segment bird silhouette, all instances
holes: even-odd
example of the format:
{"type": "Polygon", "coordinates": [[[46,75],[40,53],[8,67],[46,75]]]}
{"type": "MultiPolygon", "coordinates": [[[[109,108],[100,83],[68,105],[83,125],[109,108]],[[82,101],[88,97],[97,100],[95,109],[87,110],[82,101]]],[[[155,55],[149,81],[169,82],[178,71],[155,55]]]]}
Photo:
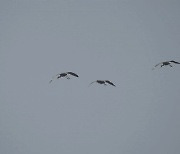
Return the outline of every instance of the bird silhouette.
{"type": "Polygon", "coordinates": [[[155,65],[153,69],[154,71],[155,67],[156,67],[160,65],[162,66],[160,67],[167,66],[174,67],[170,64],[174,63],[175,64],[180,64],[180,63],[173,60],[169,61],[167,61],[161,62],[155,65]]]}
{"type": "Polygon", "coordinates": [[[63,72],[65,73],[60,73],[52,77],[52,79],[48,82],[50,83],[55,79],[57,79],[65,77],[66,79],[70,79],[71,78],[67,75],[71,75],[75,77],[80,77],[78,75],[72,72],[63,72]]]}
{"type": "Polygon", "coordinates": [[[107,83],[115,87],[116,87],[111,81],[107,80],[98,80],[91,82],[90,85],[96,82],[96,83],[100,84],[107,85],[107,83]]]}

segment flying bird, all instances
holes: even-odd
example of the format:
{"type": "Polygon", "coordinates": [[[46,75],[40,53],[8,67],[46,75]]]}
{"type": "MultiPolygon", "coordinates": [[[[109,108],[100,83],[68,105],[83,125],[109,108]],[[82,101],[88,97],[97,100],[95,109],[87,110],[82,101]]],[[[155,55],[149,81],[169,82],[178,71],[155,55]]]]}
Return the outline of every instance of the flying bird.
{"type": "Polygon", "coordinates": [[[107,80],[98,80],[91,82],[90,85],[96,82],[96,83],[100,84],[107,85],[107,83],[115,87],[116,87],[111,81],[107,80]]]}
{"type": "MultiPolygon", "coordinates": [[[[173,60],[169,61],[166,61],[156,64],[154,67],[156,67],[160,65],[162,66],[160,67],[167,66],[169,65],[170,67],[174,67],[170,64],[172,63],[176,64],[180,64],[180,63],[173,60]]],[[[154,69],[156,68],[152,68],[154,69]]]]}
{"type": "Polygon", "coordinates": [[[67,79],[69,79],[71,78],[67,75],[70,75],[76,77],[80,77],[78,75],[72,72],[63,72],[65,73],[60,73],[52,77],[52,79],[48,82],[50,83],[55,79],[53,78],[58,79],[64,77],[67,79]]]}

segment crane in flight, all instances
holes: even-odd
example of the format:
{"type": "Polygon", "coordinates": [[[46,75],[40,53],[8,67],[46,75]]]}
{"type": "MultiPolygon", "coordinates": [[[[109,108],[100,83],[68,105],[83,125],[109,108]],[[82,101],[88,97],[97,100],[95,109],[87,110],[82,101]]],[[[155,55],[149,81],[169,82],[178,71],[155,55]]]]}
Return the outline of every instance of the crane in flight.
{"type": "Polygon", "coordinates": [[[50,83],[55,79],[57,79],[65,77],[66,79],[70,79],[69,75],[76,77],[80,77],[78,75],[72,72],[63,72],[65,73],[60,73],[52,77],[52,79],[48,82],[50,83]]]}
{"type": "Polygon", "coordinates": [[[100,84],[107,85],[107,83],[115,87],[116,87],[111,81],[107,80],[98,80],[91,82],[90,85],[96,82],[96,83],[100,84]]]}
{"type": "MultiPolygon", "coordinates": [[[[173,67],[171,64],[173,63],[176,64],[180,64],[180,63],[173,60],[169,61],[167,61],[161,62],[155,65],[154,67],[158,67],[157,66],[161,65],[161,67],[166,66],[170,65],[168,66],[173,67]]],[[[154,70],[155,68],[152,69],[154,70]]]]}

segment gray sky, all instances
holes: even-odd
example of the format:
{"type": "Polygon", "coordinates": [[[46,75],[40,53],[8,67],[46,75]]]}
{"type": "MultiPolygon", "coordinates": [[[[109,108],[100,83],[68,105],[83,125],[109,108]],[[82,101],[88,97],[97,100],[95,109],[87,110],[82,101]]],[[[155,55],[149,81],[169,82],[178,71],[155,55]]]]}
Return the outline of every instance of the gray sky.
{"type": "Polygon", "coordinates": [[[5,154],[93,154],[169,154],[180,154],[180,148],[180,85],[180,66],[158,68],[152,71],[153,66],[161,61],[172,60],[180,61],[180,1],[175,0],[53,0],[0,0],[0,70],[1,76],[0,85],[0,153],[5,154]],[[52,76],[59,72],[73,71],[81,77],[69,80],[63,79],[48,83],[52,76]],[[98,79],[108,79],[115,83],[117,87],[94,84],[88,88],[89,83],[98,79]]]}

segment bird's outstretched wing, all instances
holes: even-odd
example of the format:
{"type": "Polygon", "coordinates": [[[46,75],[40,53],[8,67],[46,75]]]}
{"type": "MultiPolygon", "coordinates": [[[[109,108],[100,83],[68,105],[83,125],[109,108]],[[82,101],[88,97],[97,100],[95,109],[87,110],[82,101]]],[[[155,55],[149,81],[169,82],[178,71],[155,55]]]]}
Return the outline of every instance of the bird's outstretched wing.
{"type": "Polygon", "coordinates": [[[180,63],[173,60],[169,61],[176,64],[180,64],[180,63]]]}
{"type": "Polygon", "coordinates": [[[111,85],[116,87],[111,81],[107,80],[105,80],[105,82],[111,85]]]}
{"type": "Polygon", "coordinates": [[[72,72],[67,72],[67,74],[74,75],[72,76],[79,77],[78,75],[72,72]]]}
{"type": "Polygon", "coordinates": [[[98,81],[94,81],[90,83],[89,86],[96,82],[98,81]]]}
{"type": "Polygon", "coordinates": [[[156,67],[164,62],[161,62],[157,64],[153,67],[156,67]]]}
{"type": "Polygon", "coordinates": [[[157,64],[151,69],[154,70],[155,68],[156,67],[163,63],[164,62],[161,62],[157,64]]]}
{"type": "Polygon", "coordinates": [[[57,79],[60,74],[61,73],[57,74],[54,76],[52,78],[49,82],[50,83],[56,78],[57,79]]]}

